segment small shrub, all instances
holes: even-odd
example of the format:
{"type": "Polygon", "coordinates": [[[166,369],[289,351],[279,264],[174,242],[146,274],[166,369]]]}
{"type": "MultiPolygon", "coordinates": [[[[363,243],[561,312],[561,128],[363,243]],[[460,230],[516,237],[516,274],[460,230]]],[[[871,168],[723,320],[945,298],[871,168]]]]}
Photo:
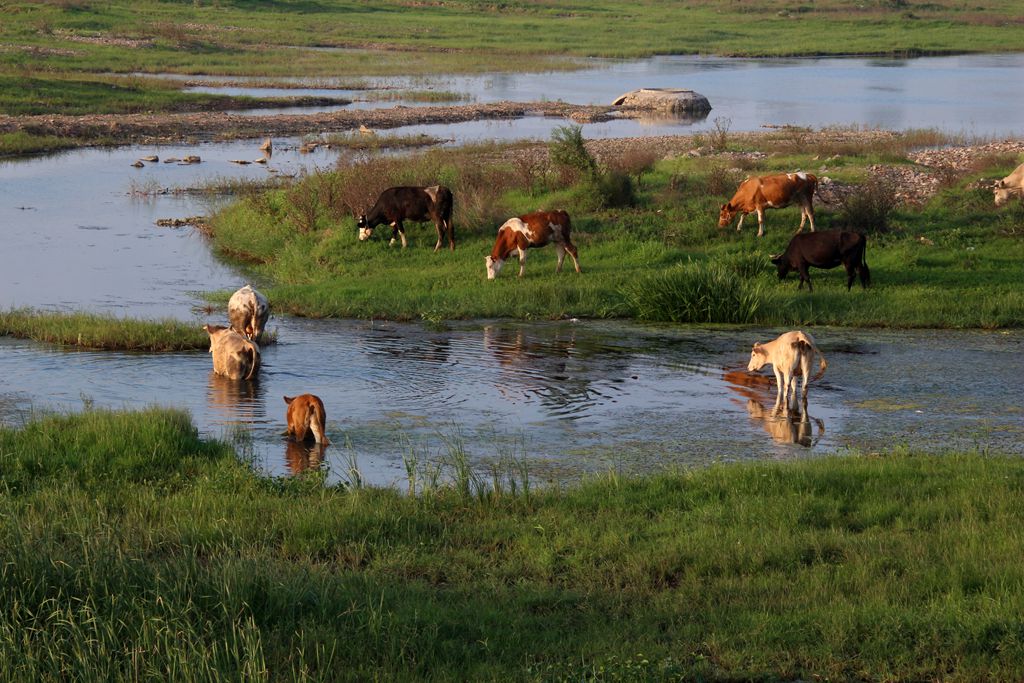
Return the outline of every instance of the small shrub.
{"type": "Polygon", "coordinates": [[[864,183],[859,185],[842,200],[842,207],[837,222],[839,226],[868,233],[884,233],[891,229],[890,218],[898,203],[895,187],[891,182],[879,177],[874,177],[864,183]]]}
{"type": "Polygon", "coordinates": [[[705,186],[707,194],[718,196],[725,195],[731,197],[742,179],[739,173],[720,164],[710,166],[705,176],[705,186]]]}
{"type": "Polygon", "coordinates": [[[714,129],[709,132],[709,143],[713,151],[718,152],[722,152],[726,150],[728,146],[728,137],[731,124],[731,119],[724,117],[718,117],[713,120],[714,129]]]}
{"type": "Polygon", "coordinates": [[[695,263],[691,262],[672,267],[656,275],[636,281],[623,288],[622,295],[637,317],[644,320],[685,323],[751,323],[763,308],[768,295],[764,285],[750,282],[725,265],[717,263],[695,263]]]}
{"type": "Polygon", "coordinates": [[[632,148],[622,155],[609,161],[608,166],[610,170],[635,177],[637,188],[642,188],[642,181],[643,175],[651,171],[658,159],[658,154],[651,149],[639,148],[632,148]]]}
{"type": "Polygon", "coordinates": [[[519,186],[524,188],[532,195],[541,193],[547,189],[547,162],[539,156],[524,154],[513,159],[513,165],[517,178],[519,186]]]}
{"type": "Polygon", "coordinates": [[[601,175],[596,184],[599,192],[600,204],[601,208],[615,208],[630,207],[635,206],[637,199],[634,185],[631,176],[619,171],[610,171],[601,175]]]}
{"type": "Polygon", "coordinates": [[[595,159],[585,146],[585,141],[582,135],[582,126],[561,126],[554,129],[549,150],[551,161],[557,167],[569,169],[578,175],[592,177],[597,175],[598,167],[595,159]]]}
{"type": "Polygon", "coordinates": [[[316,229],[320,210],[320,202],[315,180],[310,179],[285,191],[287,207],[287,220],[301,233],[307,233],[316,229]]]}

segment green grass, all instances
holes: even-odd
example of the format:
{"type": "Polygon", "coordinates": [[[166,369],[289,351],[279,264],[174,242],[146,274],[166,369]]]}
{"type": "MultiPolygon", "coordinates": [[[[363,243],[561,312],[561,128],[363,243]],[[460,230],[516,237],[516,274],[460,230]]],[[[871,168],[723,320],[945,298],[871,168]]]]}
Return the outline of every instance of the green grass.
{"type": "MultiPolygon", "coordinates": [[[[308,78],[530,71],[573,68],[573,57],[642,57],[657,54],[708,54],[762,56],[875,54],[900,55],[1024,50],[1024,36],[1019,29],[1019,8],[1016,0],[995,0],[973,7],[949,0],[925,3],[908,0],[884,0],[861,4],[829,0],[783,6],[719,0],[683,3],[666,0],[602,0],[585,4],[562,2],[481,3],[474,0],[418,5],[399,0],[366,3],[353,0],[171,3],[154,0],[99,2],[63,0],[47,2],[7,2],[0,28],[0,70],[11,78],[57,74],[161,72],[273,78],[293,75],[308,78]]],[[[121,111],[122,97],[99,102],[96,111],[121,111]]],[[[157,86],[148,85],[146,99],[159,98],[157,86]]],[[[13,90],[9,79],[1,90],[13,90]]]]}
{"type": "MultiPolygon", "coordinates": [[[[16,116],[25,115],[82,115],[100,112],[125,114],[134,113],[212,111],[280,106],[302,106],[304,102],[295,98],[256,98],[181,92],[181,83],[156,79],[128,78],[77,79],[0,74],[0,113],[16,116]]],[[[307,102],[320,103],[325,98],[304,98],[307,102]]],[[[349,100],[338,100],[340,104],[349,100]]]]}
{"type": "MultiPolygon", "coordinates": [[[[303,316],[413,319],[611,317],[788,325],[822,324],[856,326],[971,328],[1019,327],[1024,324],[1024,240],[1024,207],[994,208],[991,192],[973,184],[982,173],[970,173],[922,208],[898,207],[887,216],[890,231],[874,235],[838,206],[817,205],[819,230],[847,225],[869,231],[867,255],[873,286],[846,291],[844,269],[810,271],[815,292],[799,291],[795,274],[780,282],[766,256],[783,250],[797,224],[798,209],[768,211],[766,237],[758,240],[755,228],[717,230],[718,204],[728,198],[742,175],[726,170],[729,160],[683,158],[662,162],[645,177],[636,207],[601,209],[600,190],[585,182],[565,188],[555,167],[527,171],[501,161],[497,149],[480,151],[436,150],[401,162],[383,160],[311,178],[292,188],[242,200],[215,217],[212,223],[215,250],[240,261],[273,286],[268,290],[277,310],[303,316]],[[387,184],[428,184],[447,183],[454,191],[457,251],[433,254],[434,226],[408,223],[409,249],[386,246],[386,228],[372,242],[358,243],[353,218],[387,184]],[[529,250],[525,277],[517,280],[514,259],[495,281],[486,282],[483,261],[492,246],[495,229],[505,218],[538,208],[567,208],[584,273],[554,273],[554,249],[529,250]],[[681,286],[688,268],[723,273],[727,283],[681,286]]],[[[853,150],[829,174],[841,182],[862,178],[880,151],[874,142],[859,154],[853,150]]],[[[814,150],[749,163],[743,174],[816,167],[814,150]]],[[[772,140],[750,136],[735,145],[771,149],[772,140]]],[[[1010,169],[999,166],[983,173],[996,178],[1010,169]]]]}
{"type": "Polygon", "coordinates": [[[21,131],[0,134],[0,156],[16,156],[45,153],[80,146],[84,143],[81,139],[72,140],[58,136],[46,135],[36,135],[21,131]]]}
{"type": "Polygon", "coordinates": [[[37,341],[91,349],[158,352],[200,349],[209,349],[209,337],[198,324],[173,320],[145,321],[120,318],[115,316],[74,312],[51,312],[28,309],[13,309],[0,312],[0,335],[31,339],[37,341]]]}
{"type": "Polygon", "coordinates": [[[288,480],[266,480],[252,473],[226,444],[200,439],[184,413],[155,409],[139,413],[94,412],[37,419],[18,429],[0,428],[0,546],[0,670],[14,680],[61,680],[72,670],[78,680],[567,680],[1016,680],[1024,676],[1022,543],[1024,466],[1019,458],[974,454],[926,455],[904,452],[764,464],[727,465],[634,479],[600,475],[568,487],[516,492],[445,485],[411,497],[389,489],[324,485],[319,473],[288,480]]]}

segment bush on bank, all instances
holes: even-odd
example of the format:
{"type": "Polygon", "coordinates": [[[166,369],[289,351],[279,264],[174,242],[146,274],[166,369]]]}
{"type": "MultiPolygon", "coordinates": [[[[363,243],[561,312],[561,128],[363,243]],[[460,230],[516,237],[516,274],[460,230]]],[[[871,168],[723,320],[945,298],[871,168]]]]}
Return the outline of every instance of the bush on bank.
{"type": "Polygon", "coordinates": [[[440,486],[410,497],[393,490],[325,485],[321,474],[276,481],[254,475],[225,443],[200,438],[184,413],[157,409],[136,413],[96,411],[37,419],[18,429],[0,428],[0,547],[0,670],[14,679],[57,680],[73,670],[82,681],[139,678],[297,680],[474,680],[883,679],[1006,680],[1024,677],[1020,614],[1024,611],[1024,570],[1021,566],[1024,472],[1020,459],[974,454],[927,455],[905,452],[750,465],[726,465],[632,479],[608,474],[564,488],[494,491],[485,487],[440,486]]]}

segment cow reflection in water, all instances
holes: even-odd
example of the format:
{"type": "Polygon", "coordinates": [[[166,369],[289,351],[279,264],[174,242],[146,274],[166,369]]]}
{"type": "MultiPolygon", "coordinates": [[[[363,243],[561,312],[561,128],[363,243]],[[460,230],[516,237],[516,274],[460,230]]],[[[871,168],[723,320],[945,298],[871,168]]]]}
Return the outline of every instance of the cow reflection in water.
{"type": "Polygon", "coordinates": [[[288,439],[286,442],[285,461],[289,470],[292,475],[298,475],[308,470],[319,468],[323,462],[325,446],[321,444],[308,444],[288,439]]]}
{"type": "Polygon", "coordinates": [[[784,408],[774,408],[768,409],[756,399],[749,398],[746,405],[749,416],[753,419],[761,422],[764,428],[776,443],[789,444],[796,444],[807,447],[813,446],[824,433],[824,422],[820,419],[810,417],[806,409],[806,401],[802,401],[801,410],[792,407],[784,408]],[[812,421],[818,428],[818,436],[814,437],[812,421]]]}
{"type": "MultiPolygon", "coordinates": [[[[775,443],[784,444],[796,444],[806,447],[812,447],[824,433],[824,423],[821,419],[812,417],[808,413],[806,400],[800,400],[798,405],[777,404],[770,408],[765,407],[772,397],[772,377],[752,374],[743,371],[734,370],[723,373],[723,379],[728,383],[729,389],[746,398],[745,406],[749,416],[753,420],[759,422],[775,443]],[[817,425],[817,436],[814,435],[814,425],[817,425]]],[[[732,398],[733,403],[744,405],[740,399],[732,398]]]]}
{"type": "Polygon", "coordinates": [[[211,371],[208,377],[208,403],[213,412],[221,416],[223,422],[243,422],[247,423],[264,420],[266,413],[264,395],[265,391],[257,378],[249,381],[230,380],[211,371]]]}

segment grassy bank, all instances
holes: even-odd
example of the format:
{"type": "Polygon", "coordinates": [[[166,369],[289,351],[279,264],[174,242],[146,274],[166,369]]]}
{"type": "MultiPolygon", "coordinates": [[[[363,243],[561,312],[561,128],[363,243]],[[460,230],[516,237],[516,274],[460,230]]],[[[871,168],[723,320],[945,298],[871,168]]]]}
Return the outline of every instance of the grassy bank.
{"type": "Polygon", "coordinates": [[[169,319],[157,321],[134,320],[108,315],[81,313],[39,311],[30,309],[13,309],[0,312],[0,336],[8,336],[88,349],[151,352],[209,349],[209,338],[199,325],[169,319]]]}
{"type": "MultiPolygon", "coordinates": [[[[543,70],[572,67],[572,57],[641,57],[656,54],[710,54],[766,56],[877,54],[903,55],[1024,50],[1017,3],[1012,0],[994,0],[972,8],[949,0],[925,3],[902,0],[856,4],[838,0],[827,0],[784,7],[712,0],[700,3],[608,0],[587,3],[586,7],[536,2],[491,4],[466,1],[419,5],[393,0],[369,4],[353,1],[248,3],[188,3],[64,0],[60,2],[6,2],[0,30],[0,72],[16,77],[50,78],[55,74],[165,72],[238,76],[321,78],[543,70]]],[[[157,98],[161,87],[149,83],[147,99],[157,98]]],[[[117,111],[100,102],[95,111],[117,111]]],[[[10,81],[0,89],[11,90],[10,81]]]]}
{"type": "Polygon", "coordinates": [[[181,82],[157,79],[104,77],[88,79],[46,76],[0,75],[0,114],[14,115],[83,115],[102,112],[118,114],[195,112],[302,106],[321,106],[327,104],[347,104],[350,100],[339,98],[307,97],[261,98],[184,92],[181,82]]]}
{"type": "Polygon", "coordinates": [[[1024,611],[1024,571],[1020,563],[1024,467],[1019,459],[977,455],[928,456],[905,453],[756,465],[732,465],[628,480],[604,475],[564,489],[503,491],[449,486],[410,497],[393,490],[324,486],[318,475],[274,482],[253,475],[226,445],[198,438],[187,417],[171,410],[123,414],[91,410],[77,416],[45,418],[17,430],[0,429],[0,543],[6,550],[0,574],[0,669],[13,679],[56,680],[73,671],[84,680],[135,678],[298,680],[663,680],[724,679],[1009,680],[1024,677],[1020,614],[1024,611]]]}
{"type": "Polygon", "coordinates": [[[1024,211],[1018,204],[997,210],[980,179],[1001,177],[1018,163],[1011,155],[984,160],[982,166],[943,178],[946,187],[922,207],[896,201],[897,184],[876,179],[875,164],[912,169],[905,150],[921,141],[917,134],[907,134],[880,141],[869,136],[840,148],[807,143],[794,150],[792,141],[765,135],[725,141],[722,152],[658,162],[638,148],[601,159],[597,180],[566,162],[497,147],[438,150],[400,161],[384,158],[340,166],[337,171],[313,175],[291,188],[247,198],[214,217],[214,247],[275,284],[269,292],[277,310],[312,317],[381,317],[398,319],[616,317],[685,322],[735,322],[768,325],[813,324],[912,327],[1015,327],[1024,324],[1024,295],[1018,285],[1024,275],[1024,211]],[[848,227],[868,233],[867,259],[872,271],[872,287],[847,292],[843,270],[812,270],[814,292],[798,291],[795,275],[780,283],[767,255],[782,252],[798,222],[798,209],[768,211],[766,238],[756,239],[756,216],[749,216],[743,232],[716,229],[718,209],[746,174],[808,169],[831,178],[845,194],[830,205],[818,200],[818,229],[848,227]],[[433,254],[434,226],[409,224],[410,249],[388,248],[385,228],[373,242],[358,243],[352,216],[364,211],[385,186],[442,182],[455,192],[456,252],[433,254]],[[516,279],[517,264],[511,261],[496,281],[485,281],[483,259],[491,250],[496,229],[507,217],[539,208],[568,209],[584,273],[555,273],[553,248],[529,251],[524,279],[516,279]]]}

